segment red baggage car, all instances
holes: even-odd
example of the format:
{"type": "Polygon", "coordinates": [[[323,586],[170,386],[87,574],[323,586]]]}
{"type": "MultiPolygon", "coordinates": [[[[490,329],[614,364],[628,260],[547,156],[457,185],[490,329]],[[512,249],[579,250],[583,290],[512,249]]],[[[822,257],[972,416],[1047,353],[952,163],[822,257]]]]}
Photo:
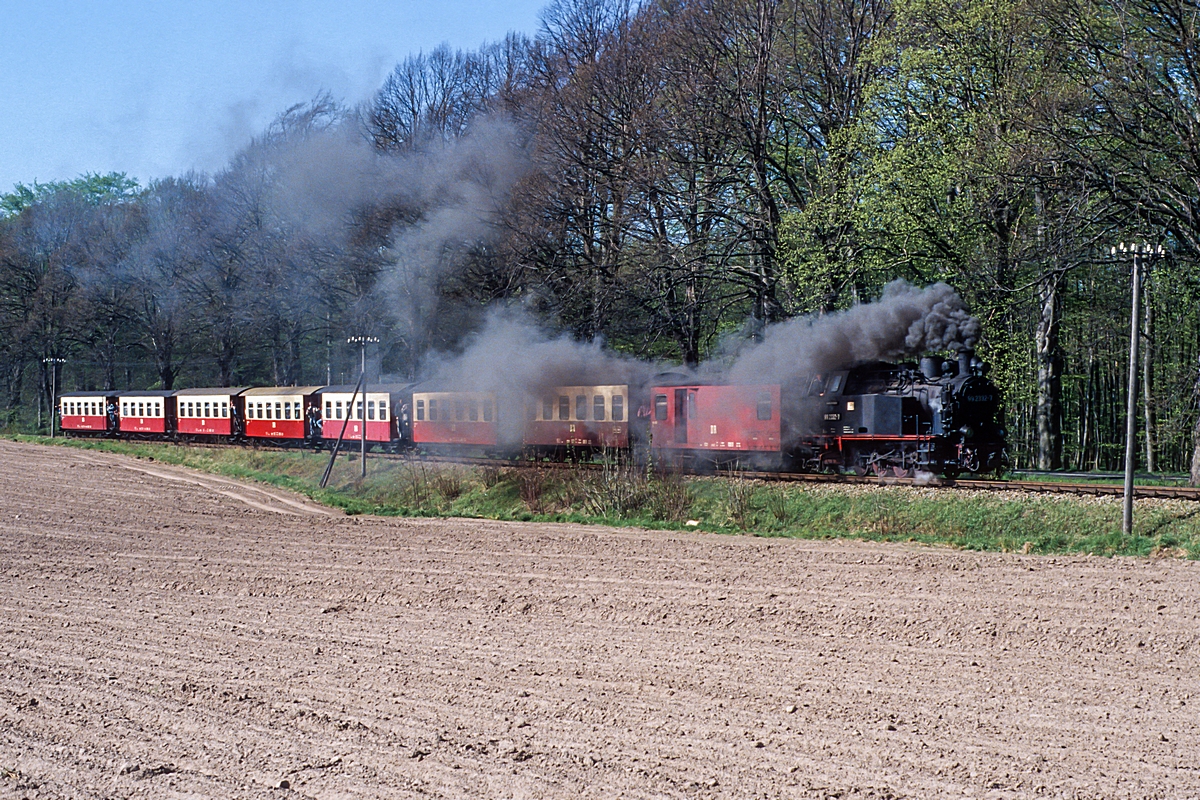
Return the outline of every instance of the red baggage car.
{"type": "Polygon", "coordinates": [[[781,454],[780,385],[688,385],[684,386],[659,386],[651,389],[651,432],[653,449],[663,454],[686,454],[717,462],[736,460],[736,454],[781,454]]]}

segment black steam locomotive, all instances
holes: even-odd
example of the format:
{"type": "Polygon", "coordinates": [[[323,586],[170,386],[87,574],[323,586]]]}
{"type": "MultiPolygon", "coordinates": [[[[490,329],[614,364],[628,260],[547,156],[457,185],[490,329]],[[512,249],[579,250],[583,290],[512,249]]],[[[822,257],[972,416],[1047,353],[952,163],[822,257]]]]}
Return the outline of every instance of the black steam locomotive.
{"type": "Polygon", "coordinates": [[[806,390],[792,405],[791,457],[802,470],[843,470],[861,474],[912,476],[922,471],[953,478],[962,473],[1002,472],[1008,464],[1000,394],[995,384],[987,377],[988,367],[970,350],[962,350],[955,362],[927,356],[917,364],[871,363],[813,378],[806,390]]]}

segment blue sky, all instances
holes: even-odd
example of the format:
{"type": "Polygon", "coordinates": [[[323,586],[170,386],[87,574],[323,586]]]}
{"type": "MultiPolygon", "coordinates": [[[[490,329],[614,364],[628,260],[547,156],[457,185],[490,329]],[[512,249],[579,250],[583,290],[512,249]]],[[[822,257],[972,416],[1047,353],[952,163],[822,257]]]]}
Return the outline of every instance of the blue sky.
{"type": "Polygon", "coordinates": [[[326,90],[350,105],[368,98],[403,56],[445,43],[471,49],[513,31],[535,34],[544,0],[514,0],[495,4],[480,0],[392,0],[294,0],[290,2],[213,0],[139,1],[103,0],[0,0],[0,192],[8,192],[15,183],[67,179],[89,172],[123,171],[143,182],[193,169],[214,171],[285,108],[326,90]]]}

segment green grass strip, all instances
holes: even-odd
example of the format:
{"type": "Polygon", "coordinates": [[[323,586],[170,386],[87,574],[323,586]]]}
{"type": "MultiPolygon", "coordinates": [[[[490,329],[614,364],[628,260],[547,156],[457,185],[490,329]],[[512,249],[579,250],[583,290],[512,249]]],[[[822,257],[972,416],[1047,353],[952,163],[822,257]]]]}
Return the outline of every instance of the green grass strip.
{"type": "Polygon", "coordinates": [[[975,492],[906,487],[869,487],[822,484],[772,484],[730,477],[687,478],[676,475],[655,475],[626,465],[591,471],[555,469],[529,470],[432,464],[417,460],[370,458],[367,479],[359,479],[358,453],[340,455],[327,489],[318,486],[329,453],[231,447],[211,448],[169,444],[7,435],[10,440],[111,452],[289,489],[347,513],[430,517],[453,516],[490,519],[582,523],[815,539],[845,538],[880,542],[911,542],[967,550],[1056,554],[1072,553],[1111,556],[1200,557],[1200,503],[1171,500],[1138,500],[1133,536],[1122,536],[1120,498],[1032,495],[1015,492],[975,492]]]}

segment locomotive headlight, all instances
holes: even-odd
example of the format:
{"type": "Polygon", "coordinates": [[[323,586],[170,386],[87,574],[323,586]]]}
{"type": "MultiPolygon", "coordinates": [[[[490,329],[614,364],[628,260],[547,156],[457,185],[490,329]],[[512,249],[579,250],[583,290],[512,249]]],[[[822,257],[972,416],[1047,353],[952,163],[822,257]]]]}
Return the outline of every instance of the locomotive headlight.
{"type": "Polygon", "coordinates": [[[1001,427],[997,429],[997,433],[999,438],[1005,438],[1006,434],[1006,430],[1002,427],[1001,427]]]}
{"type": "Polygon", "coordinates": [[[964,426],[961,431],[964,436],[964,438],[969,439],[974,438],[975,433],[972,427],[968,426],[964,426]]]}

